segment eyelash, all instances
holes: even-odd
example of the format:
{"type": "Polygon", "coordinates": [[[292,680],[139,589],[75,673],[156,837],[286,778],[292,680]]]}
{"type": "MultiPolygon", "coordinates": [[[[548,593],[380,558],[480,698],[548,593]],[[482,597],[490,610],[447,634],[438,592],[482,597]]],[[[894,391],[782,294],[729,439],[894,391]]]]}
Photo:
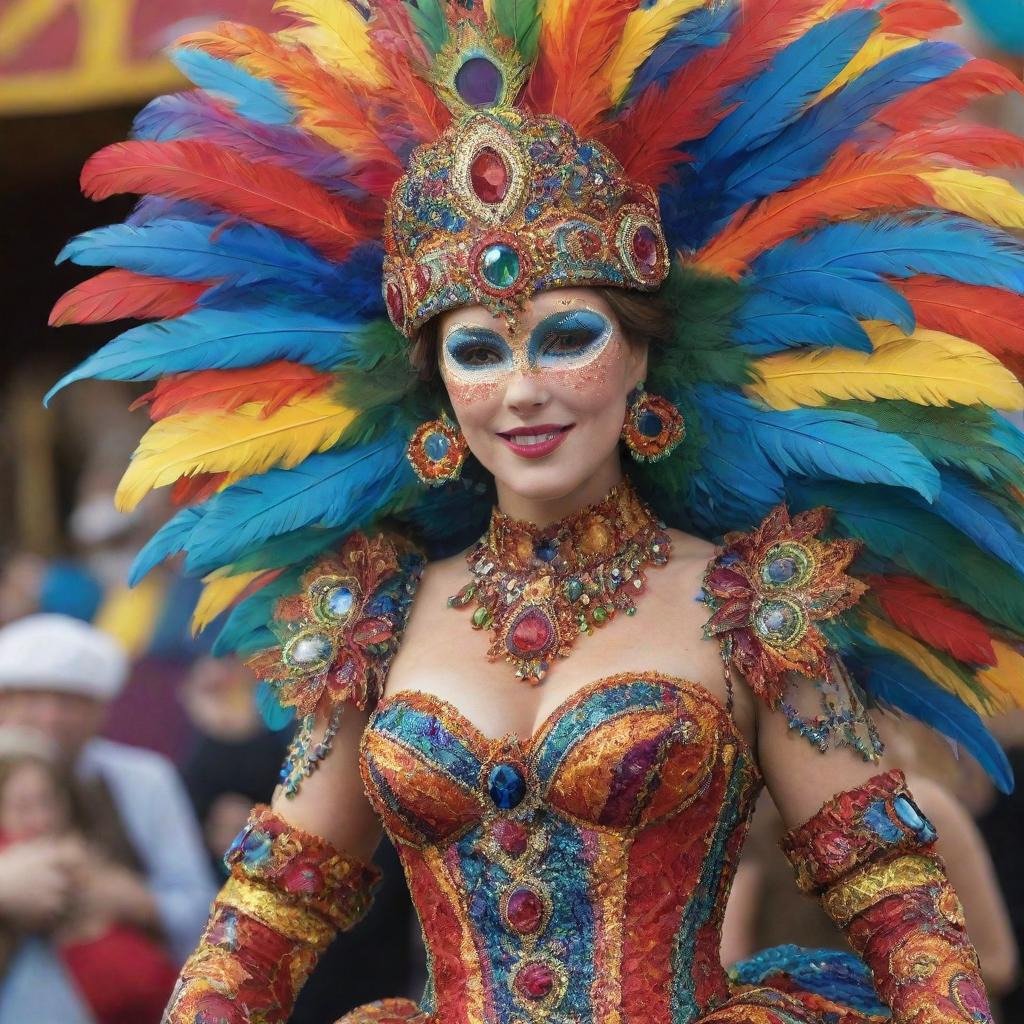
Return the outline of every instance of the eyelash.
{"type": "Polygon", "coordinates": [[[484,342],[474,340],[456,343],[449,348],[452,359],[457,363],[465,367],[476,368],[497,365],[504,361],[504,354],[494,346],[484,342]],[[490,358],[474,362],[473,356],[481,352],[490,358]]]}

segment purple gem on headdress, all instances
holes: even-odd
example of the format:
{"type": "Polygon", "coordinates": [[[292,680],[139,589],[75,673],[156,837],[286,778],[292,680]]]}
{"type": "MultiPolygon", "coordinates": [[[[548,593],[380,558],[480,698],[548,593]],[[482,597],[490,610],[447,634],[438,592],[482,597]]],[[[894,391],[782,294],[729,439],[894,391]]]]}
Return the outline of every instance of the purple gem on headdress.
{"type": "Polygon", "coordinates": [[[473,57],[464,62],[455,75],[454,84],[459,97],[468,105],[474,107],[485,107],[494,105],[502,95],[503,79],[500,69],[491,61],[483,57],[473,57]]]}
{"type": "Polygon", "coordinates": [[[647,225],[641,225],[633,235],[631,243],[633,255],[642,274],[647,275],[652,274],[656,267],[658,258],[658,246],[657,237],[653,229],[647,225]]]}

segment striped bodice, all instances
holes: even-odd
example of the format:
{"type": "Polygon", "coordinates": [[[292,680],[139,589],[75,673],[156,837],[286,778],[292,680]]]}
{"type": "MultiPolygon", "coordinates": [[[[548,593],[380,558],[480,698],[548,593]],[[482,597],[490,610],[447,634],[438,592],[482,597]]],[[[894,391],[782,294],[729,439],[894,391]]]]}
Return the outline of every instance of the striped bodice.
{"type": "Polygon", "coordinates": [[[749,749],[722,704],[698,684],[654,674],[629,674],[596,681],[555,710],[530,740],[486,738],[451,705],[429,694],[407,691],[383,700],[364,733],[361,764],[368,793],[400,853],[423,930],[429,961],[429,981],[423,1009],[445,1024],[517,1024],[538,1019],[550,1024],[643,1021],[647,1024],[683,1024],[729,996],[719,957],[720,926],[725,897],[760,780],[749,749]]]}

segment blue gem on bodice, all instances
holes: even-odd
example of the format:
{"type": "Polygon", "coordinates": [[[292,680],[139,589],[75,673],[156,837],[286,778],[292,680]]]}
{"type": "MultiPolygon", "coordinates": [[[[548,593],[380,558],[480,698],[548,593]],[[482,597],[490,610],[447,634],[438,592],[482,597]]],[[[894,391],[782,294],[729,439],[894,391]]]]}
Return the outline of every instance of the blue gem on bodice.
{"type": "Polygon", "coordinates": [[[488,775],[488,792],[491,799],[498,808],[504,810],[509,810],[515,807],[523,800],[526,790],[526,780],[521,770],[513,765],[504,763],[494,765],[488,775]]]}
{"type": "Polygon", "coordinates": [[[898,795],[893,801],[893,808],[900,821],[917,834],[918,838],[926,842],[934,841],[936,834],[932,825],[921,813],[914,803],[904,795],[898,795]]]}

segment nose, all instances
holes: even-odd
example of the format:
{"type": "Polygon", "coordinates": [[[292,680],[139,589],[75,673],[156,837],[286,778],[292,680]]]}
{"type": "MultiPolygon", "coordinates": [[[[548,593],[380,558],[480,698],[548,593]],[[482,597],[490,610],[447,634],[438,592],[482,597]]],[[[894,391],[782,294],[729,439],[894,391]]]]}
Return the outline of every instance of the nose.
{"type": "Polygon", "coordinates": [[[531,412],[535,412],[545,406],[550,401],[550,394],[543,382],[543,374],[527,372],[517,372],[512,378],[506,388],[504,399],[506,407],[522,415],[531,412]]]}

